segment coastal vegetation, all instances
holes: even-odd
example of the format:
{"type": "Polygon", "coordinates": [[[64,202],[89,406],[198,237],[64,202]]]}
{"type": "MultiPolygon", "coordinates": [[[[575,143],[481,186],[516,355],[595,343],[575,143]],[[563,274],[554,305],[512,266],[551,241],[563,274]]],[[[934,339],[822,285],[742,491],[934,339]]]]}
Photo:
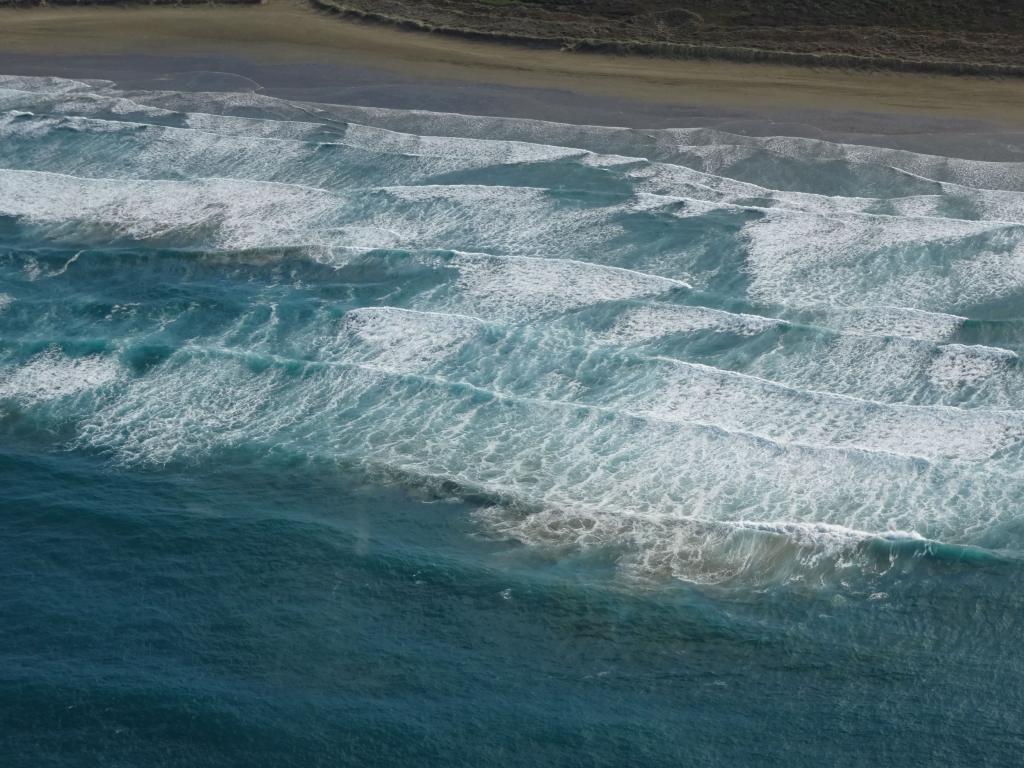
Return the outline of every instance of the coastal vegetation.
{"type": "MultiPolygon", "coordinates": [[[[685,58],[984,75],[1024,75],[1024,4],[1005,0],[907,0],[897,3],[877,0],[565,0],[300,0],[323,12],[415,30],[563,50],[685,58]]],[[[0,6],[62,8],[81,5],[210,5],[206,0],[0,0],[0,6]]],[[[261,4],[267,0],[219,0],[227,5],[261,4]]]]}
{"type": "Polygon", "coordinates": [[[1024,4],[990,0],[966,3],[961,0],[911,0],[895,3],[878,0],[687,0],[415,0],[311,0],[317,7],[347,15],[429,31],[570,49],[679,57],[976,74],[1023,75],[1024,67],[1024,4]]]}

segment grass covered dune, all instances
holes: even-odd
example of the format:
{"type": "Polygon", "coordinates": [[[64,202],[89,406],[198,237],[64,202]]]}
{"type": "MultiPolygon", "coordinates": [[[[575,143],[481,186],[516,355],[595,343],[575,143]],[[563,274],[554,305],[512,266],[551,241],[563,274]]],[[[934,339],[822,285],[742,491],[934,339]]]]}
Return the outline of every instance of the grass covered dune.
{"type": "Polygon", "coordinates": [[[311,0],[321,8],[368,19],[390,22],[417,29],[558,46],[569,49],[699,58],[973,74],[1024,75],[1024,3],[1001,0],[737,0],[457,0],[311,0]]]}
{"type": "MultiPolygon", "coordinates": [[[[1024,3],[1004,0],[724,0],[305,0],[322,11],[414,29],[484,39],[574,50],[824,66],[882,68],[909,71],[991,75],[1024,75],[1024,3]]],[[[166,5],[205,5],[208,0],[0,0],[0,7],[166,5]]],[[[262,0],[218,0],[226,4],[260,4],[262,0]]]]}
{"type": "MultiPolygon", "coordinates": [[[[0,7],[0,52],[9,58],[21,56],[18,71],[55,75],[73,56],[234,56],[265,63],[300,63],[323,67],[357,68],[395,74],[407,78],[550,89],[651,104],[785,110],[821,110],[965,118],[1018,126],[1024,125],[1024,78],[832,68],[705,59],[612,55],[613,44],[538,45],[530,38],[500,45],[489,39],[515,24],[535,35],[557,33],[551,40],[569,39],[575,28],[604,33],[642,30],[639,9],[651,7],[645,18],[667,36],[703,30],[702,35],[746,19],[751,23],[768,18],[766,8],[783,5],[783,0],[743,3],[694,2],[695,11],[654,12],[663,0],[596,0],[579,13],[585,4],[572,0],[555,3],[524,0],[458,0],[409,3],[424,26],[434,10],[459,17],[465,29],[485,22],[473,11],[486,5],[491,11],[486,33],[454,36],[397,28],[394,24],[366,23],[318,10],[307,0],[267,0],[256,4],[66,4],[43,7],[0,7]],[[712,16],[706,9],[720,6],[737,15],[737,8],[763,9],[746,16],[712,16]],[[546,14],[561,21],[530,24],[528,13],[546,14]],[[635,10],[613,24],[614,3],[635,10]]],[[[993,35],[979,17],[962,35],[993,35]]],[[[1024,12],[1007,3],[1006,23],[1015,29],[1024,12]]],[[[343,14],[356,13],[357,0],[316,0],[336,3],[343,14]]],[[[383,13],[399,0],[357,1],[383,13]]],[[[929,0],[911,0],[891,5],[905,10],[925,6],[929,0]]],[[[810,0],[787,0],[793,8],[811,7],[810,0]]],[[[933,7],[944,8],[954,0],[930,0],[933,7]]],[[[989,0],[974,4],[983,9],[989,0]]]]}

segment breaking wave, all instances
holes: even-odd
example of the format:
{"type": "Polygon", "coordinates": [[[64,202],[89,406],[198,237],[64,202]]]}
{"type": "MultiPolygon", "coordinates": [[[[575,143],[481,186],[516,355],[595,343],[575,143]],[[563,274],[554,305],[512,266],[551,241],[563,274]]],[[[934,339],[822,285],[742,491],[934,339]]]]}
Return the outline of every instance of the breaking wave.
{"type": "Polygon", "coordinates": [[[254,94],[119,91],[108,83],[0,76],[0,420],[59,435],[63,445],[135,466],[196,462],[239,448],[338,462],[376,477],[473,503],[477,531],[551,553],[603,552],[629,579],[811,584],[857,572],[883,573],[919,559],[985,562],[1016,556],[1017,502],[1024,491],[1024,371],[1019,357],[1024,289],[1024,170],[1019,163],[983,161],[794,137],[749,137],[714,129],[636,130],[284,101],[254,94]]]}

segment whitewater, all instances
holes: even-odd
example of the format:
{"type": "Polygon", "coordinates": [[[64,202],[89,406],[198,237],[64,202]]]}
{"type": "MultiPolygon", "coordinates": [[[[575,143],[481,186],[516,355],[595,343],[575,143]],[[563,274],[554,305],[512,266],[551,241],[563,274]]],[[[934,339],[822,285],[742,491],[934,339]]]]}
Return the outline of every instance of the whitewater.
{"type": "MultiPolygon", "coordinates": [[[[1024,162],[983,160],[806,137],[747,135],[713,127],[637,129],[293,101],[257,93],[126,90],[109,81],[0,76],[0,417],[9,510],[21,509],[53,484],[69,490],[63,520],[108,531],[69,533],[65,545],[120,568],[114,536],[172,538],[159,521],[231,541],[254,520],[265,526],[260,541],[288,540],[274,522],[285,508],[298,531],[329,518],[351,538],[366,583],[409,565],[408,584],[482,583],[498,608],[524,592],[543,627],[567,620],[549,601],[632,618],[649,631],[642,643],[623,628],[629,658],[588,667],[589,679],[666,659],[656,645],[722,642],[708,690],[688,741],[707,764],[745,764],[726,744],[722,694],[745,685],[720,669],[748,670],[754,681],[815,696],[845,689],[847,737],[875,727],[866,705],[884,688],[906,729],[900,741],[825,762],[852,765],[909,755],[973,755],[998,766],[1021,744],[1020,726],[1008,724],[1022,689],[1008,682],[992,703],[991,676],[1022,682],[1021,662],[1007,642],[1020,621],[1024,517],[1024,162]],[[752,659],[763,652],[820,665],[843,659],[852,676],[832,685],[752,659]],[[964,709],[931,708],[916,685],[942,686],[947,663],[967,665],[953,695],[964,709]],[[986,726],[945,743],[935,737],[974,705],[986,726]],[[876,681],[902,668],[918,682],[904,689],[876,681]],[[187,497],[187,525],[165,505],[187,497]],[[375,536],[394,549],[374,560],[375,536]]],[[[761,699],[753,724],[787,713],[782,739],[750,764],[800,764],[799,698],[761,699]]],[[[647,765],[680,757],[667,698],[641,729],[647,765]]],[[[8,545],[47,561],[30,523],[41,511],[7,518],[8,545]]],[[[249,575],[303,568],[309,552],[296,545],[249,575]]],[[[46,687],[22,658],[7,684],[46,687]]],[[[538,753],[557,762],[584,745],[554,740],[538,753]]],[[[521,652],[543,658],[550,642],[520,638],[521,652]]],[[[389,760],[453,753],[405,751],[397,734],[389,760]]],[[[608,712],[580,718],[600,739],[608,712]]],[[[147,695],[171,683],[153,669],[147,695]]],[[[605,743],[587,759],[625,755],[605,743]]],[[[348,556],[319,554],[336,570],[348,556]]],[[[470,621],[453,607],[444,623],[470,621]]],[[[266,743],[246,759],[275,753],[266,743]]]]}

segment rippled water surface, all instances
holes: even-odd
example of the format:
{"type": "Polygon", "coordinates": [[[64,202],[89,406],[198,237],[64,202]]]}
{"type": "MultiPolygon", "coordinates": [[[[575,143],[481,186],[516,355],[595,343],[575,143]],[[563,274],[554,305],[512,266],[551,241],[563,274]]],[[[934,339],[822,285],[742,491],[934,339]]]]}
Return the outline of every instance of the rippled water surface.
{"type": "Polygon", "coordinates": [[[711,128],[636,130],[284,101],[253,93],[120,91],[108,82],[0,76],[0,748],[12,766],[610,765],[1018,765],[1022,751],[1024,588],[1024,165],[785,136],[753,137],[711,128]]]}

